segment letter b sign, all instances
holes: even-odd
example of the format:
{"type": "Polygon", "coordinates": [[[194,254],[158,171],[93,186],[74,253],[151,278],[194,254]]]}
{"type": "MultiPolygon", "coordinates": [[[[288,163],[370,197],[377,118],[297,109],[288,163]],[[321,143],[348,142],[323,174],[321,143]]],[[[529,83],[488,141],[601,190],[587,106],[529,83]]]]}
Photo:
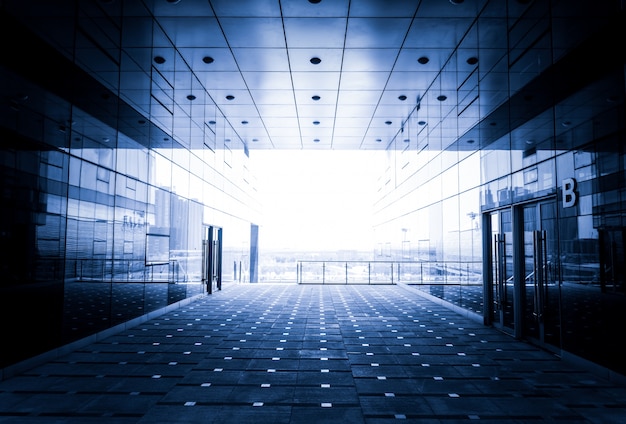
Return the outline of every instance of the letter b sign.
{"type": "Polygon", "coordinates": [[[565,178],[562,183],[562,197],[563,207],[567,208],[575,206],[577,199],[576,184],[576,180],[573,178],[565,178]]]}

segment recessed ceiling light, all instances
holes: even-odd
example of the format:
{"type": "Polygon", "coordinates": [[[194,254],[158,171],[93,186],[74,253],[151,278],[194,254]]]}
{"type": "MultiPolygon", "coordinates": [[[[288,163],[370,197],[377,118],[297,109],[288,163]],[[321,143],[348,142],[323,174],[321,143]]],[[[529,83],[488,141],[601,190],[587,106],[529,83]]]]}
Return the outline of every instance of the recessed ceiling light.
{"type": "Polygon", "coordinates": [[[314,95],[313,97],[312,95],[312,99],[315,101],[317,101],[321,99],[322,98],[318,95],[314,95]]]}
{"type": "Polygon", "coordinates": [[[153,60],[154,60],[154,62],[158,64],[162,64],[165,63],[166,59],[164,57],[160,56],[155,56],[153,60]]]}
{"type": "Polygon", "coordinates": [[[439,95],[437,98],[438,101],[445,101],[447,98],[447,96],[443,95],[439,95]]]}
{"type": "Polygon", "coordinates": [[[213,63],[214,61],[214,59],[213,58],[209,56],[204,56],[206,57],[203,57],[202,61],[207,64],[213,63]]]}
{"type": "Polygon", "coordinates": [[[245,121],[241,121],[241,124],[246,125],[249,123],[248,121],[244,120],[245,121]]]}
{"type": "Polygon", "coordinates": [[[321,64],[321,59],[317,57],[314,57],[310,59],[310,62],[315,65],[319,64],[320,62],[321,64]]]}
{"type": "Polygon", "coordinates": [[[232,95],[227,95],[226,98],[228,100],[233,100],[236,98],[232,95]]]}
{"type": "Polygon", "coordinates": [[[423,64],[425,64],[429,62],[429,58],[425,56],[424,56],[417,58],[418,63],[423,64]]]}
{"type": "Polygon", "coordinates": [[[195,100],[196,98],[196,96],[192,94],[188,94],[190,95],[187,95],[187,99],[191,101],[195,100]]]}
{"type": "Polygon", "coordinates": [[[474,64],[478,63],[478,58],[476,57],[469,57],[466,61],[467,63],[471,65],[476,65],[474,64]]]}
{"type": "Polygon", "coordinates": [[[406,95],[400,95],[398,98],[399,100],[404,101],[408,98],[407,97],[406,95]]]}

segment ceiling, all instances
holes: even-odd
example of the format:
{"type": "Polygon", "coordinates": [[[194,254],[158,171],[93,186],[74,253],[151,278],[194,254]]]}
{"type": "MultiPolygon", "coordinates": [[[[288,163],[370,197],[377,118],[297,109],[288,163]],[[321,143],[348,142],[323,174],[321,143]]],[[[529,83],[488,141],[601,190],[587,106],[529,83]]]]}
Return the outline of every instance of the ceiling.
{"type": "MultiPolygon", "coordinates": [[[[439,78],[442,68],[453,59],[478,14],[482,1],[416,0],[245,0],[153,1],[149,4],[163,33],[176,47],[175,53],[166,45],[163,49],[155,48],[151,54],[165,58],[167,62],[154,65],[158,70],[176,70],[174,54],[179,54],[188,70],[192,72],[233,129],[251,149],[292,148],[372,149],[385,148],[402,127],[418,104],[440,108],[439,102],[423,99],[448,92],[456,94],[458,77],[439,78]]],[[[466,77],[477,65],[464,62],[478,55],[474,39],[473,47],[460,52],[457,66],[466,77]]],[[[430,118],[437,119],[436,114],[429,112],[430,118]]]]}
{"type": "MultiPolygon", "coordinates": [[[[463,82],[471,80],[474,88],[481,74],[506,55],[506,16],[521,15],[530,2],[523,0],[491,1],[478,26],[476,22],[487,0],[151,0],[139,1],[106,0],[80,1],[77,21],[73,2],[49,1],[5,2],[5,7],[28,19],[29,25],[103,84],[119,91],[122,99],[169,134],[190,139],[210,128],[217,140],[238,137],[249,149],[385,149],[397,136],[408,142],[422,126],[435,127],[458,106],[478,98],[471,88],[463,92],[463,82]],[[77,24],[78,32],[65,30],[77,24]]],[[[502,102],[508,93],[505,83],[502,87],[486,87],[492,95],[481,97],[481,108],[494,109],[485,102],[502,102]]],[[[440,128],[442,138],[457,139],[460,129],[440,128]]]]}

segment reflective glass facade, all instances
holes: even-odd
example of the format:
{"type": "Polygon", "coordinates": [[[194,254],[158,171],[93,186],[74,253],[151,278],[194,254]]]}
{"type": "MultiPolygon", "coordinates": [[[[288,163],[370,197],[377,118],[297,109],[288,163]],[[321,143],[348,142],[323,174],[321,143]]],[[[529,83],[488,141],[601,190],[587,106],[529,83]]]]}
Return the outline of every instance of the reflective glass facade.
{"type": "MultiPolygon", "coordinates": [[[[91,3],[83,2],[82,18],[68,23],[67,32],[36,25],[46,21],[45,10],[26,27],[3,14],[3,28],[15,38],[5,40],[4,47],[19,37],[25,43],[7,47],[0,78],[5,105],[0,117],[2,201],[0,205],[2,291],[0,324],[7,343],[22,348],[1,350],[0,366],[5,366],[109,328],[207,291],[203,275],[204,242],[209,226],[222,229],[221,261],[229,267],[223,271],[224,280],[250,281],[250,247],[256,248],[251,229],[257,221],[257,201],[248,168],[249,154],[241,140],[229,128],[212,123],[219,119],[214,105],[212,111],[198,110],[186,96],[198,80],[181,82],[175,68],[158,75],[155,69],[139,69],[134,59],[121,51],[124,40],[121,28],[111,24],[110,17],[94,16],[99,10],[91,3]],[[132,87],[153,84],[151,98],[135,98],[132,87]],[[106,52],[93,45],[94,39],[77,27],[94,25],[98,44],[107,46],[106,52]],[[37,67],[21,54],[26,50],[37,52],[37,67]],[[60,50],[54,49],[31,32],[37,31],[60,50]],[[54,72],[38,72],[42,62],[54,72]],[[84,71],[97,68],[96,79],[84,71]]],[[[151,20],[134,15],[129,23],[117,21],[118,25],[151,25],[151,20]]],[[[154,29],[155,48],[168,51],[164,40],[159,41],[158,27],[154,29]]],[[[170,63],[177,63],[172,45],[170,63]]],[[[27,15],[27,9],[11,11],[27,15]]]]}
{"type": "Polygon", "coordinates": [[[413,268],[402,278],[429,294],[484,317],[484,321],[514,336],[531,340],[562,355],[572,354],[622,373],[626,371],[619,347],[626,308],[624,277],[624,193],[625,187],[624,70],[623,53],[598,57],[597,46],[607,43],[619,34],[607,16],[580,22],[576,38],[563,31],[570,11],[566,1],[549,8],[548,2],[534,2],[530,12],[502,23],[500,49],[484,39],[494,35],[481,32],[481,22],[490,19],[487,8],[474,25],[465,45],[443,69],[440,78],[454,78],[458,83],[457,93],[445,93],[448,99],[436,99],[441,94],[436,85],[424,94],[421,105],[408,118],[403,130],[387,148],[388,170],[379,181],[381,197],[378,201],[377,250],[380,259],[404,261],[403,269],[413,268]],[[494,85],[508,88],[509,96],[496,103],[480,101],[490,96],[494,85]],[[571,64],[591,61],[589,70],[573,73],[565,72],[571,64]],[[480,64],[467,66],[468,51],[482,58],[480,64]]]}

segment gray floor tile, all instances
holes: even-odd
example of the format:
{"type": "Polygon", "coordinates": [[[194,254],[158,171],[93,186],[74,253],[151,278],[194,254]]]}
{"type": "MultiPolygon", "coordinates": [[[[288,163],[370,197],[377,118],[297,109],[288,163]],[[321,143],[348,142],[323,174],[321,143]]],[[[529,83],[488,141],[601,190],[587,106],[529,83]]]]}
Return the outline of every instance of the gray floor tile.
{"type": "Polygon", "coordinates": [[[158,423],[297,424],[460,423],[481,421],[515,423],[557,422],[614,424],[626,422],[626,389],[565,362],[554,355],[482,325],[420,297],[418,293],[398,286],[309,286],[260,284],[256,285],[235,285],[62,357],[0,382],[0,423],[60,423],[153,424],[158,423]]]}

